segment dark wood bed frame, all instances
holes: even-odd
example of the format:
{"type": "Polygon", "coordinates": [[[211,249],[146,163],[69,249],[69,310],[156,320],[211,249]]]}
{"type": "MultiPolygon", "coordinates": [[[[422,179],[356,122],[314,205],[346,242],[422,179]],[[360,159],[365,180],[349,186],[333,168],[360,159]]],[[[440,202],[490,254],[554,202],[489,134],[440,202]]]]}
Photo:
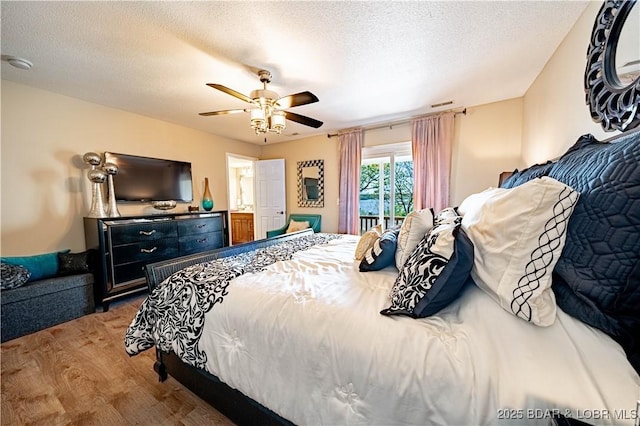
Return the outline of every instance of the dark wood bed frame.
{"type": "MultiPolygon", "coordinates": [[[[211,405],[238,425],[294,425],[292,423],[233,388],[221,381],[218,377],[184,363],[172,352],[167,353],[156,349],[156,361],[153,369],[158,373],[160,381],[165,381],[169,375],[174,378],[211,405]]],[[[313,234],[313,230],[307,229],[301,231],[214,250],[204,252],[150,264],[145,267],[145,272],[150,292],[159,284],[174,273],[188,266],[231,256],[262,248],[285,241],[313,234]]]]}

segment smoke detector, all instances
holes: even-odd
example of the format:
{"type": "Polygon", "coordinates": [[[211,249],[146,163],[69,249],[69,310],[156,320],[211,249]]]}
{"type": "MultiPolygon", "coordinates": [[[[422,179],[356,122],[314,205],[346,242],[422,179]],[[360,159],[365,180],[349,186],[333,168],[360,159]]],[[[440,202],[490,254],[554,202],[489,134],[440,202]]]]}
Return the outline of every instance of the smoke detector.
{"type": "Polygon", "coordinates": [[[18,57],[12,56],[5,56],[3,55],[2,59],[7,62],[14,67],[20,69],[24,70],[28,70],[32,68],[33,64],[33,63],[26,59],[18,57]]]}

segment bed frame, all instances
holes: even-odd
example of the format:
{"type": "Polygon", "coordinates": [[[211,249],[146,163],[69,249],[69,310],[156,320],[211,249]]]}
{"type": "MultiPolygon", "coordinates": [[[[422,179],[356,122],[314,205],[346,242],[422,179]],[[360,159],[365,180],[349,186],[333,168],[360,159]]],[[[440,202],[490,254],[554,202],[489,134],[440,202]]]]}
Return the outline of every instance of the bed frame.
{"type": "MultiPolygon", "coordinates": [[[[215,376],[184,363],[172,352],[164,352],[156,349],[156,361],[153,368],[158,373],[160,381],[165,381],[169,375],[210,404],[238,425],[283,425],[292,426],[292,423],[238,391],[228,386],[215,376]]],[[[253,250],[270,246],[282,242],[314,234],[312,228],[301,231],[218,249],[149,264],[144,268],[150,292],[159,284],[174,273],[188,266],[240,254],[253,250]]]]}

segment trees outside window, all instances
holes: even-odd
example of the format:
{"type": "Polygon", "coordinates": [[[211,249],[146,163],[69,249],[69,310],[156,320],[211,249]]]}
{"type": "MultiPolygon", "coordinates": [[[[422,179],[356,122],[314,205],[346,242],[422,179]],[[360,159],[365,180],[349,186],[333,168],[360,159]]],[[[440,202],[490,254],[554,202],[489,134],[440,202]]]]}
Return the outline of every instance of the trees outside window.
{"type": "Polygon", "coordinates": [[[383,223],[385,229],[401,222],[406,215],[413,210],[413,164],[411,153],[410,142],[405,143],[379,146],[363,149],[363,158],[361,166],[360,189],[360,201],[361,233],[379,223],[383,223]]]}

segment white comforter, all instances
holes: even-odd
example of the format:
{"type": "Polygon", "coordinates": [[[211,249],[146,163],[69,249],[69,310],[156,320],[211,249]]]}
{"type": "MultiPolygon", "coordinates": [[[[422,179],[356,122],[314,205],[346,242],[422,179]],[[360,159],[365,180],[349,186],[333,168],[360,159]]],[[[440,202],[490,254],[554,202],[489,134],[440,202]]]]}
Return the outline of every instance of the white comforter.
{"type": "Polygon", "coordinates": [[[325,245],[298,252],[292,261],[279,262],[256,274],[247,274],[234,279],[224,300],[207,314],[200,346],[208,355],[207,368],[223,381],[298,425],[335,425],[358,424],[401,425],[549,424],[549,418],[555,411],[594,424],[633,424],[637,400],[640,396],[640,379],[626,359],[623,350],[606,335],[560,312],[554,326],[540,328],[510,315],[475,286],[468,286],[460,299],[434,317],[417,320],[404,317],[386,317],[378,313],[388,305],[388,294],[397,273],[394,267],[378,272],[360,273],[353,258],[357,237],[345,237],[325,245]]]}

